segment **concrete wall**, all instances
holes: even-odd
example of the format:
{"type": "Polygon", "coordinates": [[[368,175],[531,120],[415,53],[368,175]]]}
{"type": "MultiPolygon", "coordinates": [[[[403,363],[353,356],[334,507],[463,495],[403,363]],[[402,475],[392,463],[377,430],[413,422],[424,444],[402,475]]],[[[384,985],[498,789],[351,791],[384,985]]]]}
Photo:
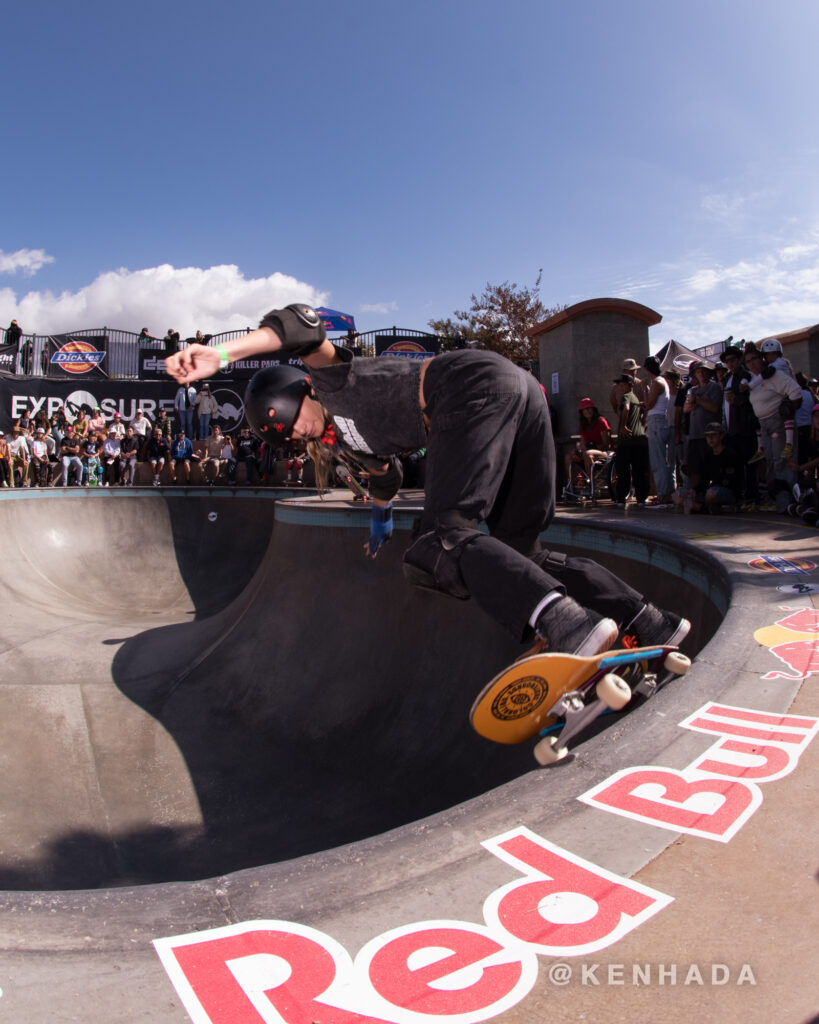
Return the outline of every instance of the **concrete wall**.
{"type": "Polygon", "coordinates": [[[587,396],[592,398],[600,411],[615,428],[608,399],[614,377],[620,373],[623,360],[633,357],[641,366],[649,351],[648,324],[626,313],[601,311],[582,314],[538,336],[541,378],[549,396],[549,400],[558,417],[557,438],[563,439],[577,432],[577,410],[580,399],[587,396]],[[555,392],[553,376],[556,372],[559,378],[555,392]]]}

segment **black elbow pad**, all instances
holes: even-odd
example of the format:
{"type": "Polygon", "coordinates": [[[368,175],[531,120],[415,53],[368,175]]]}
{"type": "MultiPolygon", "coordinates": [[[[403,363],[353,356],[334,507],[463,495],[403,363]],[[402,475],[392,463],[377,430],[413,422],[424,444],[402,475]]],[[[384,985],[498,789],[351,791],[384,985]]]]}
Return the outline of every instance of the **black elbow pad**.
{"type": "Polygon", "coordinates": [[[326,337],[325,331],[320,317],[312,307],[304,304],[292,304],[283,309],[270,311],[262,319],[259,326],[272,328],[282,341],[283,352],[301,358],[315,351],[326,337]]]}
{"type": "Polygon", "coordinates": [[[389,461],[389,469],[383,474],[370,473],[369,484],[369,490],[372,498],[385,501],[392,499],[399,489],[403,479],[403,472],[399,458],[394,457],[389,461]]]}

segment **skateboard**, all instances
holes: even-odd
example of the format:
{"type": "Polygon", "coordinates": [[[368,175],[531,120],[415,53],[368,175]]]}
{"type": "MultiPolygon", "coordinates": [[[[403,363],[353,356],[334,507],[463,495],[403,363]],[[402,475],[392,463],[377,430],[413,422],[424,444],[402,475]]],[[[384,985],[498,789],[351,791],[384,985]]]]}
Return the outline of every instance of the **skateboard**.
{"type": "Polygon", "coordinates": [[[622,710],[635,694],[647,699],[673,678],[684,675],[692,662],[675,647],[659,646],[605,651],[590,658],[556,652],[537,654],[521,658],[496,676],[477,697],[470,712],[470,724],[482,737],[504,744],[518,744],[539,735],[541,739],[534,748],[535,759],[543,766],[563,759],[568,752],[568,743],[598,716],[609,710],[622,710]]]}
{"type": "Polygon", "coordinates": [[[366,502],[368,499],[368,494],[356,478],[350,474],[345,474],[343,477],[344,483],[350,488],[354,495],[353,500],[366,502]]]}

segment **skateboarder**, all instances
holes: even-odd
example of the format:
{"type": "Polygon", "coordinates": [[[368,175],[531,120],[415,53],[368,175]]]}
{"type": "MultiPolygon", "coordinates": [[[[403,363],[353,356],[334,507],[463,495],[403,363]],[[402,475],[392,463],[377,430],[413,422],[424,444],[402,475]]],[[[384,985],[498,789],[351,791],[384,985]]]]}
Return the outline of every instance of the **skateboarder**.
{"type": "Polygon", "coordinates": [[[354,359],[351,351],[327,342],[320,318],[310,306],[296,304],[266,314],[258,329],[227,343],[211,347],[193,345],[166,360],[167,371],[182,385],[210,376],[229,363],[269,352],[303,359],[311,375],[286,364],[259,371],[250,382],[245,398],[245,412],[255,432],[262,438],[306,440],[320,475],[320,460],[350,457],[369,471],[372,508],[368,555],[373,558],[392,533],[392,500],[402,481],[398,451],[427,447],[425,508],[404,561],[405,575],[416,585],[463,599],[471,596],[483,610],[523,641],[535,634],[549,649],[591,655],[612,646],[620,629],[627,629],[637,645],[679,643],[690,627],[686,620],[646,603],[640,594],[594,561],[544,551],[538,537],[553,519],[555,499],[555,451],[546,399],[536,379],[494,352],[468,350],[450,352],[421,363],[397,358],[354,359]],[[331,425],[338,440],[333,448],[320,442],[331,425]],[[481,522],[487,524],[489,535],[479,531],[481,522]]]}

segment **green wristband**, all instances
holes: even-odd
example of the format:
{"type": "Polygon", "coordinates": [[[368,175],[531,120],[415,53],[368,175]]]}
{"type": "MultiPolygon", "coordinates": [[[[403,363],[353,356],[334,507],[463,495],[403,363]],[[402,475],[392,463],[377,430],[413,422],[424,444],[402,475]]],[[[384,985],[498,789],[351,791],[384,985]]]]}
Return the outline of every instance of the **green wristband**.
{"type": "Polygon", "coordinates": [[[227,353],[225,346],[221,344],[217,344],[219,345],[213,346],[215,351],[219,354],[220,362],[219,366],[220,370],[225,368],[229,365],[231,361],[227,353]]]}

